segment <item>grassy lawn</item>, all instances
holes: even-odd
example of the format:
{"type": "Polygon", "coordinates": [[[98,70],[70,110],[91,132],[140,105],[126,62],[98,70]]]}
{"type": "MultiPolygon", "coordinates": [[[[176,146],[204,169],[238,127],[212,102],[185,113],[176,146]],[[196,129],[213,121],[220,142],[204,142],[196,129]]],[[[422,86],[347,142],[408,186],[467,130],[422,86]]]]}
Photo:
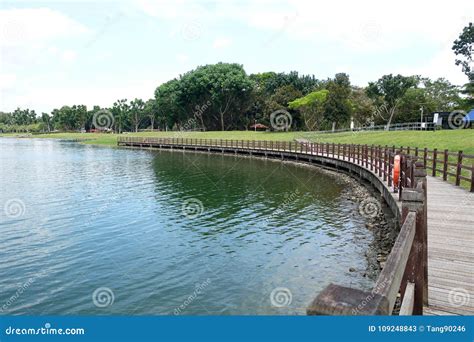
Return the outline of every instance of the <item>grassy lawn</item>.
{"type": "MultiPolygon", "coordinates": [[[[403,146],[437,148],[440,150],[448,149],[451,151],[456,151],[463,150],[465,153],[474,155],[474,129],[466,129],[464,130],[447,130],[431,132],[417,131],[396,131],[386,132],[382,131],[349,133],[322,134],[307,132],[264,132],[242,131],[230,131],[222,132],[218,131],[206,132],[152,132],[123,134],[123,136],[164,137],[189,138],[216,139],[261,140],[271,140],[290,141],[299,138],[305,138],[317,142],[346,143],[403,146]]],[[[83,133],[55,133],[51,134],[34,135],[30,137],[37,138],[50,138],[74,140],[82,141],[87,144],[108,145],[115,146],[119,135],[113,134],[83,133]]],[[[24,136],[24,134],[0,134],[0,136],[24,136]]]]}

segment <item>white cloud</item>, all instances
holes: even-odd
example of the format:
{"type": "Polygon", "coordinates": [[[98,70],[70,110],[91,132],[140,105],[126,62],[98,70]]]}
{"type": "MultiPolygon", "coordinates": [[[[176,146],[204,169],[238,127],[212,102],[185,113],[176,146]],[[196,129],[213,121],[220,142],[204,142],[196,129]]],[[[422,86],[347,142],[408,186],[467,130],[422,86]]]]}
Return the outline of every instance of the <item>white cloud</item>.
{"type": "Polygon", "coordinates": [[[64,62],[69,63],[75,61],[77,57],[77,53],[73,50],[69,50],[69,49],[63,51],[61,57],[64,62]]]}
{"type": "Polygon", "coordinates": [[[177,54],[176,57],[177,60],[182,63],[187,62],[189,60],[189,56],[185,54],[179,53],[181,54],[177,54]]]}
{"type": "Polygon", "coordinates": [[[0,45],[5,46],[15,46],[22,45],[24,46],[53,40],[58,38],[69,37],[90,32],[86,27],[57,11],[46,8],[37,8],[39,9],[28,8],[24,9],[14,9],[0,10],[0,32],[1,36],[0,45]]]}
{"type": "Polygon", "coordinates": [[[454,62],[455,56],[451,49],[451,44],[447,44],[434,55],[431,58],[416,65],[402,68],[396,72],[406,75],[417,75],[426,76],[434,79],[442,77],[447,78],[454,84],[459,85],[465,84],[468,80],[466,75],[462,71],[461,66],[456,66],[454,62]]]}
{"type": "Polygon", "coordinates": [[[232,41],[230,38],[226,37],[218,37],[220,38],[216,38],[213,43],[213,48],[217,49],[221,49],[229,47],[232,43],[232,41]]]}

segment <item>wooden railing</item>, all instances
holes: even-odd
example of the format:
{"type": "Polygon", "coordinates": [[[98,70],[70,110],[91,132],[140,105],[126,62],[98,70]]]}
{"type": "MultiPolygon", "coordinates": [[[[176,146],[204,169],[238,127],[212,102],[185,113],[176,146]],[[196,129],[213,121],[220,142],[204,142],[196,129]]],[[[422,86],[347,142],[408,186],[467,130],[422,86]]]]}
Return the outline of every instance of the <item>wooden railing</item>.
{"type": "Polygon", "coordinates": [[[217,148],[259,151],[274,151],[301,154],[307,154],[335,158],[350,162],[364,167],[373,172],[386,182],[388,187],[392,187],[394,183],[393,176],[394,159],[396,155],[400,155],[401,159],[401,169],[400,186],[396,189],[399,193],[401,199],[402,189],[406,187],[413,187],[413,174],[416,161],[418,157],[412,155],[404,154],[402,149],[396,147],[353,144],[320,143],[301,140],[295,141],[240,140],[216,139],[182,138],[159,138],[137,137],[118,137],[118,145],[129,145],[145,147],[158,147],[161,145],[186,147],[217,148]]]}
{"type": "MultiPolygon", "coordinates": [[[[362,291],[357,289],[331,284],[324,289],[315,299],[307,309],[308,315],[391,315],[394,311],[397,299],[400,293],[400,304],[398,310],[400,315],[423,315],[423,306],[427,304],[427,230],[425,189],[421,180],[417,189],[404,190],[402,198],[402,226],[400,231],[385,265],[371,291],[362,291]]],[[[424,178],[422,170],[419,170],[421,178],[424,178]]]]}
{"type": "Polygon", "coordinates": [[[423,305],[427,303],[427,226],[426,173],[425,168],[428,150],[421,155],[417,149],[348,144],[319,143],[302,140],[294,142],[284,141],[271,141],[175,138],[119,137],[118,144],[125,146],[190,149],[226,152],[255,154],[271,154],[275,156],[311,159],[314,156],[356,164],[378,177],[379,181],[391,188],[394,183],[393,175],[394,159],[397,154],[401,157],[398,197],[402,202],[400,217],[401,230],[383,269],[380,274],[372,291],[362,291],[357,289],[331,284],[319,294],[307,309],[309,315],[321,314],[326,315],[368,315],[379,314],[388,315],[392,313],[399,293],[401,299],[400,314],[423,314],[423,305]]]}
{"type": "MultiPolygon", "coordinates": [[[[422,161],[425,169],[429,170],[432,177],[440,176],[443,180],[451,182],[455,185],[464,187],[474,193],[474,155],[466,154],[462,151],[454,152],[443,150],[403,146],[391,146],[352,144],[342,144],[301,141],[292,142],[286,141],[240,140],[173,138],[118,137],[118,144],[133,143],[159,143],[191,145],[220,146],[253,149],[259,149],[308,153],[312,151],[319,155],[336,156],[357,163],[363,160],[365,166],[377,172],[392,187],[392,181],[391,177],[393,162],[393,157],[398,154],[405,158],[407,163],[416,160],[422,161]]],[[[403,181],[409,182],[410,178],[407,174],[403,181]]]]}

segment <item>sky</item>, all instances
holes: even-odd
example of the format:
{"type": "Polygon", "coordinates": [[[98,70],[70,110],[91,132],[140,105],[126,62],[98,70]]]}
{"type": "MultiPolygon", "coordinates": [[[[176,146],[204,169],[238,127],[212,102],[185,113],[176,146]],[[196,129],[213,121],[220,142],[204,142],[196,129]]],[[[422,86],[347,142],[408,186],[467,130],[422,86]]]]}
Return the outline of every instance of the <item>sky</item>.
{"type": "Polygon", "coordinates": [[[454,63],[455,56],[450,47],[462,30],[474,17],[474,0],[444,1],[339,1],[261,0],[237,1],[163,0],[97,1],[0,1],[0,111],[12,111],[17,107],[34,109],[37,113],[48,112],[63,105],[86,104],[89,108],[94,105],[111,106],[116,99],[152,98],[157,86],[201,65],[223,62],[242,64],[248,74],[269,71],[282,72],[297,71],[302,74],[313,74],[320,79],[325,79],[339,72],[349,73],[352,84],[364,86],[385,74],[421,75],[433,78],[443,77],[455,84],[463,85],[468,79],[454,63]]]}

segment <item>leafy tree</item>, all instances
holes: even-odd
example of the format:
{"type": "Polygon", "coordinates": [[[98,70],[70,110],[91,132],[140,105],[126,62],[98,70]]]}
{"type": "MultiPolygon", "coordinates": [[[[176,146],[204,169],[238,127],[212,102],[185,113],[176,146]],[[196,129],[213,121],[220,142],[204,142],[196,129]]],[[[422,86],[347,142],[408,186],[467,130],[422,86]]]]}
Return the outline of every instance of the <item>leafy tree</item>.
{"type": "Polygon", "coordinates": [[[143,100],[136,98],[136,99],[131,101],[130,104],[129,112],[130,116],[130,120],[133,126],[134,131],[137,133],[141,123],[145,116],[145,103],[143,100]]]}
{"type": "Polygon", "coordinates": [[[463,72],[467,75],[470,82],[474,82],[474,70],[472,66],[473,61],[474,41],[474,27],[471,21],[463,30],[458,39],[455,40],[453,44],[452,49],[458,57],[455,61],[455,65],[461,65],[463,72]]]}
{"type": "Polygon", "coordinates": [[[209,110],[205,111],[207,118],[217,118],[220,125],[216,125],[216,120],[207,120],[203,119],[207,126],[214,129],[218,127],[223,131],[235,125],[235,121],[239,119],[241,112],[245,111],[250,102],[250,94],[254,84],[247,75],[241,65],[237,64],[218,63],[218,64],[202,66],[190,72],[183,77],[185,87],[181,95],[186,97],[191,100],[189,102],[201,106],[209,101],[211,103],[209,110]]]}
{"type": "Polygon", "coordinates": [[[431,100],[426,90],[422,88],[409,88],[401,98],[398,105],[398,111],[399,113],[393,121],[397,123],[410,122],[419,122],[421,118],[421,113],[429,113],[437,110],[435,102],[431,100]]]}
{"type": "Polygon", "coordinates": [[[186,118],[186,113],[183,108],[181,101],[182,97],[181,84],[178,79],[174,79],[160,85],[155,91],[155,99],[158,112],[158,116],[164,121],[165,128],[172,127],[176,124],[180,125],[180,122],[186,118]]]}
{"type": "Polygon", "coordinates": [[[160,118],[158,118],[159,111],[158,110],[156,102],[154,99],[149,99],[149,100],[145,102],[144,110],[144,114],[145,114],[149,121],[151,130],[153,131],[155,126],[155,121],[160,118]]]}
{"type": "Polygon", "coordinates": [[[127,128],[130,109],[130,105],[127,103],[127,99],[122,99],[115,101],[111,110],[114,118],[114,130],[120,134],[123,130],[127,128]]]}
{"type": "Polygon", "coordinates": [[[51,131],[51,116],[50,118],[49,114],[43,112],[41,116],[41,121],[45,129],[49,132],[51,131]]]}
{"type": "MultiPolygon", "coordinates": [[[[432,110],[437,111],[451,111],[458,108],[462,104],[462,100],[459,94],[460,90],[458,86],[453,85],[447,80],[443,78],[439,78],[434,81],[428,78],[422,78],[423,85],[427,103],[426,104],[432,106],[432,110]]],[[[423,105],[423,103],[419,103],[423,105]]]]}
{"type": "Polygon", "coordinates": [[[327,99],[324,106],[324,119],[326,127],[327,127],[333,123],[344,123],[349,121],[351,113],[351,107],[349,99],[351,92],[351,88],[348,74],[343,73],[338,73],[333,80],[329,80],[326,85],[327,90],[329,91],[327,99]]]}
{"type": "Polygon", "coordinates": [[[25,109],[23,110],[17,107],[11,115],[11,124],[14,125],[29,125],[35,123],[36,123],[36,114],[34,110],[25,109]]]}
{"type": "Polygon", "coordinates": [[[323,117],[324,107],[326,101],[328,97],[329,91],[325,89],[321,90],[312,92],[305,96],[291,101],[288,105],[290,109],[296,109],[301,111],[303,121],[306,129],[310,131],[313,131],[320,127],[324,119],[323,117]]]}
{"type": "Polygon", "coordinates": [[[408,89],[417,85],[417,81],[416,77],[406,77],[399,74],[399,75],[394,76],[391,74],[382,76],[377,82],[370,82],[366,90],[368,96],[373,99],[375,104],[377,107],[377,113],[383,120],[387,120],[387,127],[390,125],[396,113],[400,100],[408,89]]]}
{"type": "Polygon", "coordinates": [[[365,126],[374,121],[374,114],[375,108],[372,100],[368,97],[364,88],[353,87],[350,95],[348,100],[351,107],[351,111],[353,119],[358,125],[365,126]]]}

